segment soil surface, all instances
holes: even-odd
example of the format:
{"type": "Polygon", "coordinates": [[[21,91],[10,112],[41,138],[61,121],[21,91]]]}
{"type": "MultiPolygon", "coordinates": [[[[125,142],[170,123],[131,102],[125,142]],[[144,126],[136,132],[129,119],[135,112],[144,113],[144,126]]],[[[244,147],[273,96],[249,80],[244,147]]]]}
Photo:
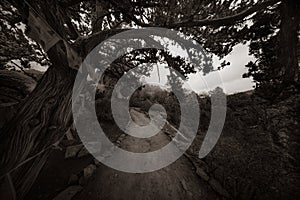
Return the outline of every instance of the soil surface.
{"type": "MultiPolygon", "coordinates": [[[[80,146],[78,139],[74,141],[65,141],[60,144],[61,149],[55,149],[45,165],[38,179],[25,199],[32,200],[37,199],[76,200],[92,199],[90,200],[103,199],[111,200],[118,199],[201,199],[218,199],[221,197],[210,184],[196,173],[199,170],[187,155],[183,155],[176,161],[170,165],[162,169],[153,172],[145,173],[128,173],[119,171],[106,166],[102,163],[98,162],[87,152],[85,156],[79,157],[80,153],[76,153],[74,157],[66,157],[65,151],[69,147],[76,147],[80,146]],[[88,178],[85,177],[85,172],[87,168],[92,169],[88,178]],[[69,181],[75,176],[75,180],[69,181]],[[96,166],[94,170],[92,166],[96,166]]],[[[165,146],[171,141],[172,135],[176,135],[176,129],[167,122],[163,127],[156,135],[148,138],[137,138],[124,133],[114,124],[104,122],[100,123],[104,131],[109,134],[109,139],[122,149],[133,152],[149,152],[157,150],[165,146]]],[[[149,115],[137,108],[131,108],[130,113],[132,118],[135,123],[141,126],[147,125],[150,121],[149,115]]],[[[136,124],[129,124],[127,129],[132,132],[136,130],[136,124]]]]}
{"type": "MultiPolygon", "coordinates": [[[[111,200],[118,199],[195,199],[216,199],[217,196],[207,183],[200,179],[196,173],[196,170],[187,157],[183,156],[169,166],[157,171],[148,173],[137,174],[121,172],[102,165],[98,167],[92,180],[84,187],[82,192],[72,199],[80,200],[83,199],[107,199],[111,200]]],[[[152,137],[147,139],[132,137],[128,135],[121,140],[119,146],[122,148],[132,152],[148,152],[157,150],[169,143],[170,139],[163,129],[159,133],[152,137]]],[[[138,125],[146,125],[149,119],[145,114],[132,108],[131,113],[132,118],[138,125]]],[[[130,124],[128,129],[133,129],[134,125],[130,124]]]]}

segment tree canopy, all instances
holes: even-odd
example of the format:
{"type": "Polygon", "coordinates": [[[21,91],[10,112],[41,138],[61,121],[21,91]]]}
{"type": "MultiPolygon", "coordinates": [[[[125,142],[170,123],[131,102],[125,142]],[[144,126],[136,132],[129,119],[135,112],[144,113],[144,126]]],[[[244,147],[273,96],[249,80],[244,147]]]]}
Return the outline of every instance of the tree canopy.
{"type": "MultiPolygon", "coordinates": [[[[235,45],[240,43],[249,45],[250,49],[249,53],[256,58],[256,62],[249,62],[247,66],[249,70],[243,77],[252,76],[257,83],[257,87],[271,84],[275,82],[282,83],[281,73],[287,73],[289,67],[282,66],[283,61],[279,59],[282,47],[281,43],[286,43],[285,39],[292,40],[297,44],[297,31],[299,27],[297,11],[299,11],[299,4],[292,1],[267,0],[263,1],[234,1],[224,1],[170,0],[166,1],[152,0],[147,1],[135,0],[113,1],[95,0],[82,0],[70,1],[66,0],[38,1],[25,1],[1,1],[1,29],[6,30],[2,37],[1,41],[3,48],[2,57],[2,67],[9,61],[13,59],[20,59],[23,67],[29,67],[29,61],[35,61],[43,65],[49,64],[48,59],[40,44],[33,42],[33,40],[38,41],[37,38],[28,38],[22,29],[22,24],[28,24],[29,11],[35,12],[58,34],[60,38],[67,41],[84,57],[93,47],[93,43],[98,40],[100,32],[114,32],[114,30],[148,27],[163,27],[178,30],[201,44],[205,50],[222,58],[230,53],[235,45]],[[283,21],[294,18],[294,29],[288,31],[293,32],[293,38],[283,36],[284,28],[283,21]],[[287,17],[286,9],[290,9],[287,17]],[[17,44],[21,48],[15,48],[17,44]]],[[[213,70],[210,66],[202,69],[205,74],[213,70]]],[[[218,70],[230,64],[225,61],[218,68],[218,70]]],[[[294,76],[298,76],[299,67],[294,71],[294,76]]],[[[187,68],[187,74],[193,72],[187,68]]],[[[31,28],[27,26],[27,34],[31,28]]]]}

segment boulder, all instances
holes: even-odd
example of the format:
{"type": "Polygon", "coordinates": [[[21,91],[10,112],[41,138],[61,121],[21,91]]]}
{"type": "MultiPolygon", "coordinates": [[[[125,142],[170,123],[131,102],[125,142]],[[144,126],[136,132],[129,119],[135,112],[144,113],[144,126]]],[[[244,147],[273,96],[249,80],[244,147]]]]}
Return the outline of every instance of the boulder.
{"type": "Polygon", "coordinates": [[[83,146],[81,143],[80,145],[76,145],[67,147],[65,154],[65,158],[71,158],[76,157],[78,153],[83,147],[83,146]]]}
{"type": "Polygon", "coordinates": [[[207,175],[207,174],[202,168],[198,167],[196,171],[196,174],[201,178],[206,181],[208,181],[210,177],[207,175]]]}
{"type": "Polygon", "coordinates": [[[84,146],[80,151],[77,156],[78,158],[86,156],[90,154],[88,150],[87,150],[84,146]]]}
{"type": "Polygon", "coordinates": [[[84,178],[90,178],[92,176],[96,169],[96,166],[93,164],[91,164],[85,168],[84,169],[84,178]]]}

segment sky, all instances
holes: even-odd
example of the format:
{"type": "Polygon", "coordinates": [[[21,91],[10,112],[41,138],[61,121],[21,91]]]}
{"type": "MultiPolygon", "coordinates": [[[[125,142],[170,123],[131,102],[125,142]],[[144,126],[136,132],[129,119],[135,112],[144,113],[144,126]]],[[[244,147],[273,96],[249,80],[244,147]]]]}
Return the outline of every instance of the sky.
{"type": "MultiPolygon", "coordinates": [[[[254,58],[248,55],[248,47],[245,45],[237,45],[229,55],[224,58],[225,60],[230,62],[232,64],[228,66],[223,69],[218,71],[212,72],[204,76],[201,72],[199,73],[189,75],[189,79],[186,81],[190,89],[197,93],[204,93],[214,89],[218,86],[222,88],[226,94],[231,94],[245,91],[252,90],[254,85],[252,78],[242,78],[242,75],[248,70],[245,66],[250,60],[254,60],[254,58]]],[[[168,75],[168,70],[163,67],[159,67],[160,75],[160,83],[158,76],[157,69],[155,66],[150,76],[146,78],[146,82],[161,85],[165,85],[167,80],[166,75],[168,75]]],[[[221,62],[215,55],[213,58],[213,66],[216,68],[221,62]]]]}

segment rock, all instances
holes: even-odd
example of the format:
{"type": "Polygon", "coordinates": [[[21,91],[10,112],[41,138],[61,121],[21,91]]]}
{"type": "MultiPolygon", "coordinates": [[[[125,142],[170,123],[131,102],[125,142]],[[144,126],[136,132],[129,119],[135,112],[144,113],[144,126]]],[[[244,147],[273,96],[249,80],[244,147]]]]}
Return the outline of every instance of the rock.
{"type": "Polygon", "coordinates": [[[87,148],[88,146],[88,150],[91,154],[95,154],[101,152],[102,146],[100,142],[96,141],[92,142],[89,142],[85,144],[86,146],[87,148]]]}
{"type": "Polygon", "coordinates": [[[83,145],[81,143],[80,145],[76,145],[67,147],[65,154],[65,158],[71,158],[76,157],[76,156],[81,149],[82,149],[83,145]]]}
{"type": "Polygon", "coordinates": [[[85,186],[88,182],[89,178],[92,176],[96,169],[96,165],[92,164],[88,165],[85,169],[84,167],[83,174],[79,179],[79,184],[83,186],[85,186]]]}
{"type": "Polygon", "coordinates": [[[209,181],[210,186],[212,187],[214,191],[218,193],[218,194],[227,198],[229,198],[229,194],[221,185],[216,179],[212,178],[209,181]]]}
{"type": "Polygon", "coordinates": [[[121,144],[121,140],[120,142],[119,138],[116,142],[116,144],[121,144]]]}
{"type": "Polygon", "coordinates": [[[68,140],[74,140],[74,137],[70,128],[69,128],[66,133],[66,136],[68,140]]]}
{"type": "Polygon", "coordinates": [[[77,141],[75,140],[70,140],[64,139],[60,141],[60,145],[64,147],[73,146],[77,144],[77,141]]]}
{"type": "Polygon", "coordinates": [[[205,162],[203,160],[197,159],[198,160],[193,160],[193,161],[195,164],[196,165],[203,169],[205,171],[207,171],[208,168],[209,170],[209,168],[205,162]]]}
{"type": "Polygon", "coordinates": [[[60,147],[59,143],[55,143],[57,144],[53,144],[52,149],[60,151],[63,151],[63,149],[64,148],[60,147]]]}
{"type": "Polygon", "coordinates": [[[96,169],[96,166],[93,164],[91,164],[85,168],[84,169],[84,178],[88,178],[91,177],[96,169]]]}
{"type": "Polygon", "coordinates": [[[77,158],[78,156],[79,158],[82,157],[86,156],[90,154],[88,150],[84,147],[83,147],[78,154],[77,158]]]}
{"type": "Polygon", "coordinates": [[[78,192],[82,190],[82,187],[77,185],[78,186],[71,186],[66,189],[57,195],[53,200],[71,200],[78,192]]]}
{"type": "Polygon", "coordinates": [[[68,184],[69,185],[74,185],[78,184],[78,179],[79,179],[77,175],[76,174],[72,174],[69,179],[68,184]]]}
{"type": "Polygon", "coordinates": [[[188,191],[188,190],[185,180],[181,180],[181,183],[184,190],[188,191]]]}
{"type": "MultiPolygon", "coordinates": [[[[97,167],[101,165],[101,162],[99,160],[95,159],[94,158],[94,163],[97,167]]],[[[103,158],[102,157],[102,159],[103,159],[103,158]]]]}
{"type": "Polygon", "coordinates": [[[196,171],[197,175],[201,178],[206,181],[208,181],[210,177],[207,175],[207,174],[202,168],[198,167],[196,171]]]}

